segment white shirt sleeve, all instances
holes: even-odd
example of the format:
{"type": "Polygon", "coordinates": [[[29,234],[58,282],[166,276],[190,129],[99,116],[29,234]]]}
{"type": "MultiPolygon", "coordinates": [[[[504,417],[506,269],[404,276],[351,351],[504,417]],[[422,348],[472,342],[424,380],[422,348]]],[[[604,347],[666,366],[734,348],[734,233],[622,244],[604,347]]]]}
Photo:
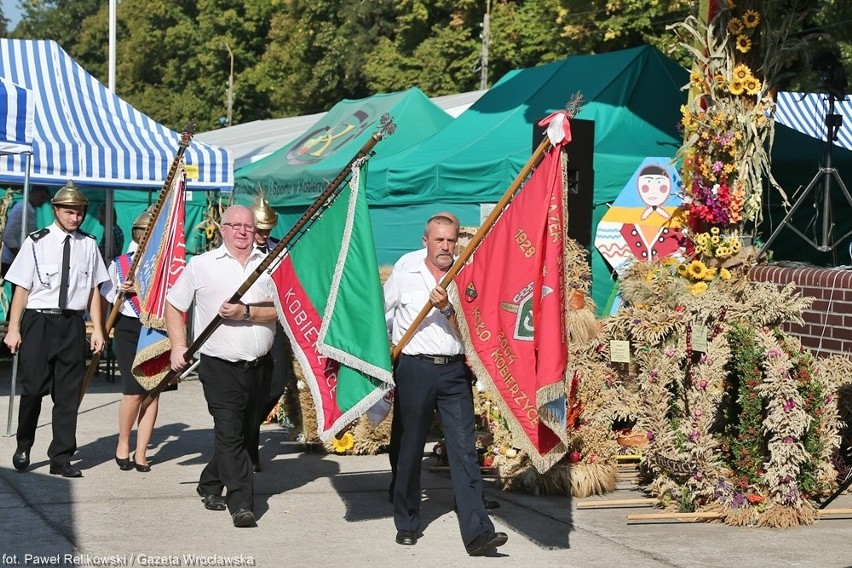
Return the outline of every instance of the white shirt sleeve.
{"type": "Polygon", "coordinates": [[[194,294],[196,289],[194,271],[195,262],[192,258],[187,264],[174,284],[169,290],[166,295],[166,299],[172,306],[185,313],[191,305],[194,298],[194,294]]]}

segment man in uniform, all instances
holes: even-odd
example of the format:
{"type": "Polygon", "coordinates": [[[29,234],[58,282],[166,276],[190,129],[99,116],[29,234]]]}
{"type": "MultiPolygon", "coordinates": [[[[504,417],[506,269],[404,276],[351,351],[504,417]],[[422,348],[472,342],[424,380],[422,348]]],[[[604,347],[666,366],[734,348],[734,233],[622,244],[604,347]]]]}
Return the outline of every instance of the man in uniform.
{"type": "Polygon", "coordinates": [[[5,277],[17,286],[13,296],[7,333],[3,341],[13,353],[18,353],[22,388],[17,435],[17,448],[13,456],[13,466],[21,472],[28,468],[43,397],[50,392],[54,405],[52,415],[53,438],[48,450],[50,473],[67,477],[80,477],[82,473],[70,464],[70,460],[76,450],[76,425],[81,386],[85,370],[86,331],[83,316],[87,306],[94,326],[89,349],[100,352],[104,346],[100,299],[96,288],[109,277],[93,237],[77,229],[83,221],[88,200],[70,181],[51,200],[55,220],[53,224],[28,236],[5,277]]]}
{"type": "Polygon", "coordinates": [[[409,342],[403,348],[394,373],[399,424],[401,431],[393,496],[395,525],[397,529],[396,542],[402,545],[415,545],[419,537],[421,492],[420,475],[423,448],[430,428],[434,411],[438,410],[446,442],[460,531],[468,554],[475,556],[487,554],[508,541],[505,533],[495,531],[482,498],[482,482],[475,442],[473,401],[468,369],[465,364],[464,348],[457,331],[454,312],[445,289],[438,285],[452,265],[459,228],[458,220],[445,214],[436,214],[427,221],[424,231],[425,259],[398,264],[384,285],[385,311],[392,325],[392,342],[397,345],[425,303],[430,303],[433,307],[409,342]]]}
{"type": "Polygon", "coordinates": [[[176,371],[186,367],[187,338],[183,315],[193,306],[193,328],[200,332],[218,315],[223,321],[200,348],[199,376],[214,425],[214,450],[212,459],[202,472],[196,490],[208,510],[229,510],[235,527],[256,527],[253,511],[253,470],[246,443],[257,429],[257,407],[264,366],[273,342],[276,314],[272,301],[272,283],[264,272],[241,298],[241,303],[228,303],[230,298],[252,274],[265,257],[254,245],[255,219],[251,210],[243,206],[232,206],[225,210],[220,223],[223,245],[191,259],[167,295],[165,319],[171,346],[171,368],[176,371]]]}
{"type": "MultiPolygon", "coordinates": [[[[301,431],[301,411],[296,378],[293,369],[293,359],[290,343],[280,323],[276,322],[274,339],[268,363],[265,367],[259,397],[257,428],[255,435],[248,442],[248,451],[256,472],[262,471],[259,458],[260,427],[286,393],[285,409],[292,425],[293,431],[301,431]]],[[[255,246],[265,255],[274,249],[278,242],[270,236],[272,230],[277,226],[278,218],[276,213],[262,196],[256,196],[251,208],[256,221],[255,246]]]]}

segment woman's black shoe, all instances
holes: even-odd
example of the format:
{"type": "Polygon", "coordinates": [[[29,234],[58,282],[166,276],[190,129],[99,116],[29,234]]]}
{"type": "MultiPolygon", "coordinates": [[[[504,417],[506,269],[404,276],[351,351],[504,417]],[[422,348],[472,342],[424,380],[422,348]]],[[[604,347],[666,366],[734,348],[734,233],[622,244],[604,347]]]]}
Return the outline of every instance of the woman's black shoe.
{"type": "Polygon", "coordinates": [[[123,471],[127,471],[133,469],[134,465],[130,458],[120,458],[116,456],[115,459],[117,466],[123,471]]]}
{"type": "Polygon", "coordinates": [[[134,458],[131,462],[133,467],[139,472],[149,472],[152,470],[151,469],[150,465],[145,465],[135,462],[135,455],[134,458]]]}

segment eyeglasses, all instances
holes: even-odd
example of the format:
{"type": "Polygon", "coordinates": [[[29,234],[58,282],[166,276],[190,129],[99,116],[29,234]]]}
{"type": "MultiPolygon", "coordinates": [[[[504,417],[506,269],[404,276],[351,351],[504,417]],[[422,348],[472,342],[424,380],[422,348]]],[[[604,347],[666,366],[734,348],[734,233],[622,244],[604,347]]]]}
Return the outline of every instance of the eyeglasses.
{"type": "Polygon", "coordinates": [[[241,223],[234,223],[224,222],[220,224],[231,227],[233,230],[238,231],[244,230],[249,233],[253,233],[256,229],[254,225],[247,224],[241,223]]]}

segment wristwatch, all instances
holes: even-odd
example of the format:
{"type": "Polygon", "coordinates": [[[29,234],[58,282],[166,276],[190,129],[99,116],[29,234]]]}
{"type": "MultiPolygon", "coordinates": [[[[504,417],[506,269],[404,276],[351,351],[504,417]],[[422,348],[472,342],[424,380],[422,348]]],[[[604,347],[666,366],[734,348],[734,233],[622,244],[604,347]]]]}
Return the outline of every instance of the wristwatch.
{"type": "Polygon", "coordinates": [[[455,312],[454,308],[452,304],[448,304],[447,308],[441,309],[439,310],[441,314],[447,318],[450,318],[455,312]]]}
{"type": "Polygon", "coordinates": [[[250,312],[250,306],[246,303],[244,312],[242,315],[242,320],[250,320],[251,315],[250,312]]]}

